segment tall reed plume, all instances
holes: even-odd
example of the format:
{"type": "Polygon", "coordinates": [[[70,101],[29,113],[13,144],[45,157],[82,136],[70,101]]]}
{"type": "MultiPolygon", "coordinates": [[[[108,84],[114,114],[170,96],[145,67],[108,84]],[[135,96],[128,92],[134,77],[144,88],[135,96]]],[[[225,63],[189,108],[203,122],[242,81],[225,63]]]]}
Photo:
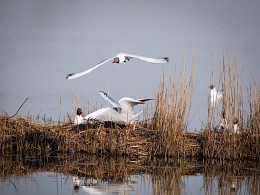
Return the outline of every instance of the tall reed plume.
{"type": "Polygon", "coordinates": [[[157,92],[155,105],[153,127],[161,131],[160,137],[158,141],[158,148],[154,150],[156,155],[164,155],[165,157],[174,156],[185,156],[185,146],[183,142],[183,133],[187,128],[189,121],[190,110],[192,102],[194,83],[193,79],[195,59],[193,55],[189,73],[185,59],[182,65],[181,64],[179,75],[176,76],[176,70],[175,68],[174,73],[170,72],[170,77],[168,83],[164,77],[164,75],[162,76],[158,92],[157,92]]]}

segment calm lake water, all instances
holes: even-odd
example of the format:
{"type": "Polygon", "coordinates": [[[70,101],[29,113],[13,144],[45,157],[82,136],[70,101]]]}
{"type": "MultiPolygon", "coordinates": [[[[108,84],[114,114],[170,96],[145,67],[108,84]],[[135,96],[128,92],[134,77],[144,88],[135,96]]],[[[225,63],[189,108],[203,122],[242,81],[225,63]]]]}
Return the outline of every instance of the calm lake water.
{"type": "Polygon", "coordinates": [[[173,159],[165,161],[161,159],[154,159],[148,162],[142,159],[117,158],[113,158],[82,155],[64,156],[28,156],[9,156],[1,157],[1,161],[0,194],[6,194],[10,195],[17,194],[26,194],[30,195],[37,194],[63,194],[133,194],[225,194],[260,194],[260,168],[258,163],[254,162],[220,162],[197,159],[181,160],[173,159]],[[73,188],[76,184],[80,185],[78,189],[73,188]]]}

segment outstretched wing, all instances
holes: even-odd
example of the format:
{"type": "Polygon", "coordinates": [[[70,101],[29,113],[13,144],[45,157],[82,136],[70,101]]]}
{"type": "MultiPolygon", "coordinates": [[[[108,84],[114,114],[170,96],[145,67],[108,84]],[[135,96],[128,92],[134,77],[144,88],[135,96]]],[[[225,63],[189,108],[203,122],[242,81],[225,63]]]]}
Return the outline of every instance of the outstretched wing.
{"type": "Polygon", "coordinates": [[[138,101],[145,102],[151,100],[155,100],[153,99],[137,99],[138,101]]]}
{"type": "Polygon", "coordinates": [[[71,73],[67,74],[66,79],[74,79],[82,76],[91,72],[102,65],[109,61],[113,59],[114,57],[107,59],[100,62],[100,63],[93,67],[85,71],[78,73],[71,73]]]}
{"type": "Polygon", "coordinates": [[[142,111],[138,113],[133,115],[129,114],[125,114],[119,113],[113,109],[111,108],[103,108],[91,113],[84,117],[85,120],[95,120],[103,122],[108,121],[110,121],[119,124],[123,125],[125,124],[132,123],[136,120],[137,120],[140,115],[143,111],[142,111]]]}
{"type": "Polygon", "coordinates": [[[114,122],[120,124],[124,124],[128,122],[124,116],[113,109],[111,108],[103,108],[91,113],[84,117],[85,120],[95,120],[105,122],[105,121],[109,121],[114,122]]]}
{"type": "Polygon", "coordinates": [[[120,111],[121,107],[118,103],[117,104],[115,100],[114,100],[109,96],[108,95],[108,94],[103,91],[100,91],[100,93],[101,97],[102,97],[106,100],[112,105],[119,111],[120,111]]]}
{"type": "Polygon", "coordinates": [[[161,64],[166,63],[170,60],[169,59],[168,57],[156,58],[147,57],[139,55],[129,54],[125,54],[125,57],[130,59],[133,58],[134,58],[148,62],[153,63],[161,64]]]}
{"type": "Polygon", "coordinates": [[[133,108],[135,106],[139,104],[144,104],[144,102],[137,100],[127,97],[125,97],[121,99],[120,98],[119,103],[122,108],[122,112],[125,113],[129,114],[134,115],[133,108]]]}

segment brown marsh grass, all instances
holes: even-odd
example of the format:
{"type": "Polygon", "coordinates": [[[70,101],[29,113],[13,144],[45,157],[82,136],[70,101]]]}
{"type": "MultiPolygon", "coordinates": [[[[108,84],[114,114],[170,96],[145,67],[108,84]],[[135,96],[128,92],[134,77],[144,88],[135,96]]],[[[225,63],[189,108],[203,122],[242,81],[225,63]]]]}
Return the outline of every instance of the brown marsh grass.
{"type": "Polygon", "coordinates": [[[190,110],[191,106],[194,87],[194,70],[195,58],[193,57],[190,67],[191,72],[188,72],[188,68],[185,59],[180,69],[181,69],[178,76],[175,69],[173,73],[174,74],[170,73],[170,77],[168,82],[164,79],[164,75],[162,76],[158,92],[157,91],[155,106],[154,115],[153,128],[161,131],[161,133],[158,142],[158,149],[155,150],[156,154],[165,156],[166,157],[173,156],[178,157],[186,155],[187,143],[186,145],[183,136],[184,132],[187,128],[189,121],[190,110]]]}
{"type": "MultiPolygon", "coordinates": [[[[259,128],[260,96],[260,92],[256,84],[247,88],[246,93],[249,106],[249,114],[244,107],[246,103],[243,98],[244,96],[242,88],[242,78],[239,74],[235,53],[233,59],[229,55],[223,57],[223,61],[220,64],[220,76],[218,87],[223,88],[223,99],[218,108],[212,109],[209,105],[208,112],[207,128],[198,133],[186,132],[188,126],[194,86],[194,70],[195,58],[193,57],[189,68],[185,60],[180,68],[180,73],[175,70],[170,73],[170,77],[168,81],[162,76],[159,88],[156,95],[155,106],[152,110],[153,116],[151,122],[140,123],[133,126],[127,126],[123,129],[116,125],[107,129],[104,124],[88,124],[81,126],[72,126],[73,117],[68,123],[60,122],[57,124],[43,124],[33,120],[29,115],[27,118],[9,116],[5,113],[0,116],[0,152],[3,154],[24,153],[36,154],[47,153],[62,153],[81,152],[91,154],[111,155],[118,156],[129,156],[135,159],[142,159],[151,160],[158,156],[166,158],[177,157],[194,157],[215,158],[224,160],[243,159],[259,160],[260,156],[260,132],[259,128]],[[217,133],[214,132],[214,127],[219,120],[219,116],[224,113],[227,118],[228,126],[223,132],[217,133]],[[238,118],[241,133],[237,134],[232,132],[232,125],[234,118],[238,118]]],[[[75,109],[81,105],[82,96],[74,96],[74,103],[75,109]]],[[[149,115],[149,107],[147,106],[144,113],[145,117],[149,115]]],[[[90,100],[88,100],[88,110],[90,107],[90,100]]],[[[213,81],[213,70],[212,72],[212,83],[213,81]]],[[[59,102],[62,103],[62,97],[59,102]]]]}
{"type": "MultiPolygon", "coordinates": [[[[254,90],[248,88],[248,102],[250,106],[249,115],[244,104],[247,103],[243,100],[244,94],[243,95],[242,77],[238,70],[236,51],[233,57],[230,57],[228,53],[225,56],[223,53],[223,59],[220,65],[220,77],[218,86],[222,88],[223,97],[218,106],[212,108],[209,102],[208,107],[208,126],[204,133],[205,139],[203,145],[203,157],[225,159],[259,159],[260,142],[259,135],[259,121],[260,99],[260,94],[256,84],[254,90]],[[224,115],[227,125],[222,132],[216,133],[214,132],[214,128],[224,115]],[[240,131],[236,133],[234,132],[233,123],[235,119],[238,119],[238,123],[240,131]],[[247,121],[248,115],[249,119],[247,121]]],[[[213,71],[211,81],[213,81],[213,71]]]]}
{"type": "MultiPolygon", "coordinates": [[[[88,124],[81,126],[75,126],[71,123],[45,124],[41,124],[31,120],[17,117],[18,118],[10,118],[8,115],[0,117],[0,152],[3,154],[37,154],[60,153],[68,153],[81,152],[91,154],[122,156],[126,155],[134,159],[144,159],[148,160],[163,154],[158,154],[157,150],[159,145],[158,140],[161,136],[161,131],[148,129],[140,125],[129,126],[122,129],[118,126],[111,128],[104,127],[104,124],[88,124]]],[[[185,151],[187,156],[194,157],[199,156],[201,152],[200,149],[199,136],[191,133],[183,133],[183,142],[186,146],[185,151]]]]}

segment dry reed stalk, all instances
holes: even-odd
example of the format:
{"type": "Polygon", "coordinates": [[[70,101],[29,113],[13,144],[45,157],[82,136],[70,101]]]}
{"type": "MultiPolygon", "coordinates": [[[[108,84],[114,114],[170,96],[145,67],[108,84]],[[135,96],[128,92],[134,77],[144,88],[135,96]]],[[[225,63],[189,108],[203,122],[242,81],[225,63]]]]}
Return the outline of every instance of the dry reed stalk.
{"type": "MultiPolygon", "coordinates": [[[[246,123],[246,112],[243,107],[242,78],[243,77],[239,78],[238,67],[236,59],[238,54],[235,51],[233,59],[227,53],[226,56],[223,56],[223,60],[220,69],[220,80],[223,92],[223,95],[221,103],[221,109],[220,115],[224,116],[227,121],[228,126],[224,128],[222,132],[218,134],[214,133],[213,127],[216,126],[215,121],[219,121],[219,115],[218,108],[211,108],[209,103],[208,106],[208,131],[204,132],[205,138],[203,149],[203,153],[205,157],[213,158],[226,159],[240,159],[238,158],[259,159],[259,152],[257,152],[257,148],[259,150],[260,144],[251,133],[247,130],[246,123]],[[235,118],[238,119],[241,132],[234,132],[233,123],[235,118]],[[248,143],[253,143],[252,145],[248,143]]],[[[253,104],[257,107],[260,103],[259,99],[253,103],[254,99],[248,98],[250,99],[249,104],[253,104]]],[[[250,115],[251,117],[252,110],[250,110],[250,115]]],[[[259,132],[256,134],[259,135],[259,132]]],[[[213,78],[213,72],[212,75],[213,78]]]]}
{"type": "Polygon", "coordinates": [[[250,113],[247,126],[247,131],[251,136],[253,139],[252,146],[257,156],[260,156],[260,90],[256,88],[256,84],[254,84],[255,88],[253,90],[251,86],[251,84],[249,89],[247,89],[249,106],[250,108],[250,113]]]}
{"type": "Polygon", "coordinates": [[[195,60],[193,55],[191,66],[191,71],[189,75],[185,59],[184,61],[179,74],[180,81],[176,79],[176,69],[173,74],[173,77],[171,72],[168,84],[166,83],[166,79],[164,79],[164,75],[162,76],[158,92],[156,98],[154,115],[153,128],[161,130],[161,135],[158,144],[158,150],[156,150],[156,155],[164,155],[166,158],[170,156],[185,156],[185,145],[183,141],[183,133],[187,128],[192,101],[193,89],[193,82],[194,68],[195,60]]]}

